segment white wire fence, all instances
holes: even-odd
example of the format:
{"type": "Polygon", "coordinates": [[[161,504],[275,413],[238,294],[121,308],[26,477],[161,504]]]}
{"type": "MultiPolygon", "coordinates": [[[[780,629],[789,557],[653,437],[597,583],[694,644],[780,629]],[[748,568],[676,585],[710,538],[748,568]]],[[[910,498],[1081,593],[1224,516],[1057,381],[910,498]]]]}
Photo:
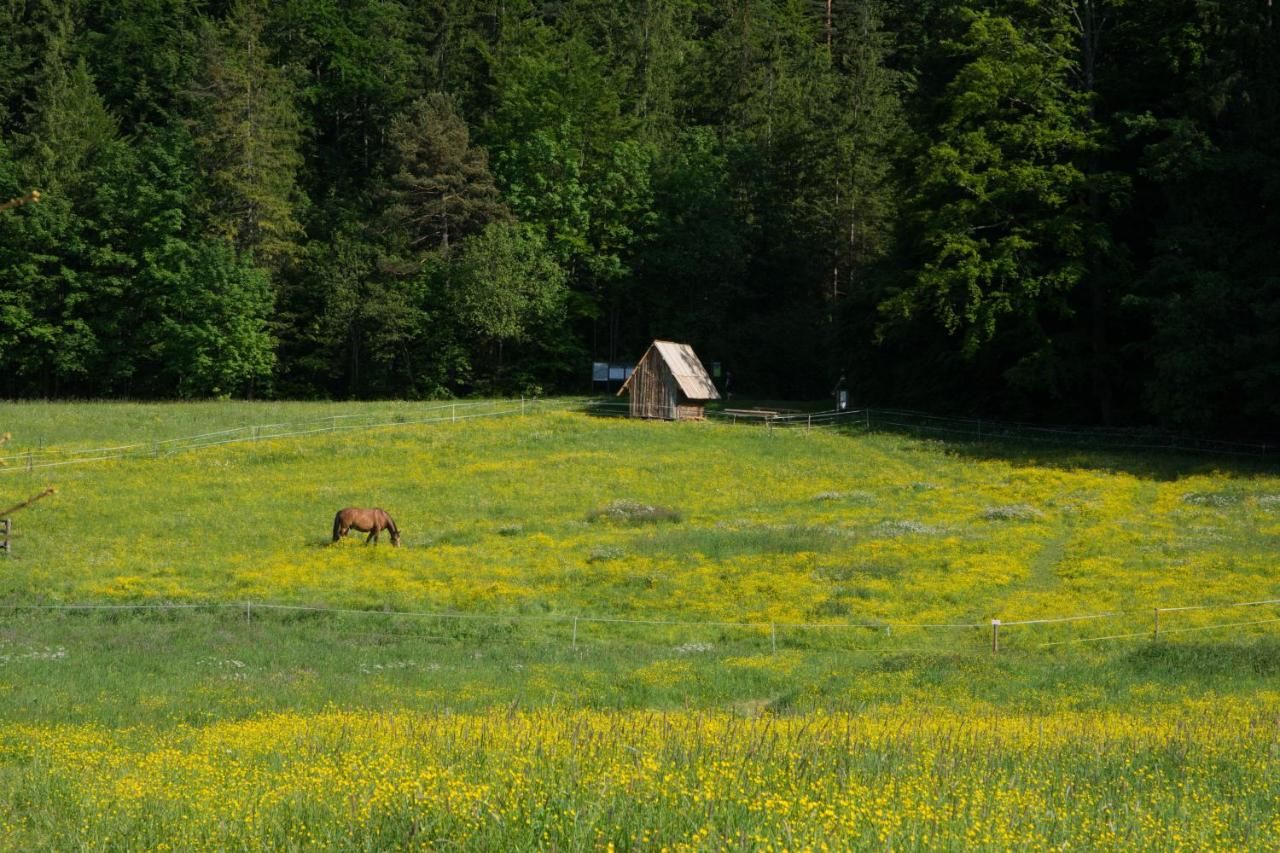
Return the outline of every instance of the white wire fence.
{"type": "MultiPolygon", "coordinates": [[[[841,429],[868,432],[905,432],[910,434],[979,442],[1020,442],[1117,451],[1151,451],[1268,458],[1280,457],[1280,440],[1247,442],[1210,439],[1153,430],[1098,427],[1074,427],[1032,424],[979,418],[941,416],[910,410],[866,408],[809,412],[766,407],[706,409],[705,416],[708,420],[738,424],[756,424],[768,430],[841,429]]],[[[624,417],[630,412],[626,401],[594,400],[586,404],[587,410],[600,415],[624,417]]],[[[671,406],[664,415],[674,421],[681,413],[671,406]]]]}
{"type": "Polygon", "coordinates": [[[246,425],[192,435],[162,439],[132,441],[122,444],[89,448],[39,448],[0,456],[0,475],[121,459],[154,458],[221,446],[287,438],[313,436],[332,433],[461,422],[567,409],[579,405],[575,400],[546,400],[538,397],[500,400],[448,402],[407,407],[392,411],[378,411],[329,415],[305,420],[266,424],[246,425]]]}
{"type": "MultiPolygon", "coordinates": [[[[0,455],[0,476],[114,460],[155,458],[228,445],[355,431],[447,423],[554,411],[581,410],[600,416],[626,417],[629,410],[626,401],[572,398],[515,398],[502,400],[458,401],[407,406],[396,410],[333,414],[299,421],[246,425],[179,437],[134,440],[125,443],[87,448],[41,447],[0,455]]],[[[914,411],[869,408],[808,412],[774,409],[707,409],[706,418],[727,423],[759,424],[768,430],[833,429],[868,432],[890,431],[966,440],[1046,443],[1090,449],[1167,451],[1232,456],[1275,458],[1280,452],[1280,443],[1223,441],[1136,430],[1058,427],[969,418],[942,417],[914,411]]]]}
{"type": "MultiPolygon", "coordinates": [[[[1133,641],[1166,642],[1174,637],[1218,633],[1222,641],[1275,636],[1268,629],[1280,623],[1280,598],[1241,602],[1168,606],[1053,617],[942,622],[920,621],[811,622],[757,620],[731,621],[568,613],[497,613],[433,610],[360,609],[246,600],[233,602],[51,603],[0,603],[0,613],[51,613],[179,614],[199,611],[228,614],[248,625],[274,616],[284,626],[290,619],[359,620],[381,624],[409,622],[439,627],[451,623],[486,627],[490,642],[497,628],[509,632],[519,626],[533,630],[547,640],[566,643],[575,650],[591,643],[627,642],[665,647],[680,639],[693,640],[713,634],[768,648],[772,654],[787,648],[887,655],[989,652],[994,655],[1075,645],[1133,641]],[[1256,618],[1214,621],[1211,615],[1243,609],[1264,609],[1256,618]],[[1194,610],[1211,619],[1188,625],[1172,620],[1194,610]],[[1096,630],[1099,623],[1113,630],[1096,630]]],[[[385,632],[379,636],[422,637],[420,630],[385,632]]],[[[434,638],[467,639],[467,631],[433,635],[434,638]]]]}
{"type": "Polygon", "coordinates": [[[1274,458],[1280,451],[1280,442],[1250,442],[1217,440],[1149,430],[1096,427],[1081,428],[1039,425],[974,418],[943,417],[914,411],[883,409],[858,409],[812,413],[780,413],[764,421],[769,428],[809,428],[829,426],[843,426],[868,431],[889,431],[981,442],[1019,442],[1116,451],[1160,451],[1181,453],[1274,458]]]}

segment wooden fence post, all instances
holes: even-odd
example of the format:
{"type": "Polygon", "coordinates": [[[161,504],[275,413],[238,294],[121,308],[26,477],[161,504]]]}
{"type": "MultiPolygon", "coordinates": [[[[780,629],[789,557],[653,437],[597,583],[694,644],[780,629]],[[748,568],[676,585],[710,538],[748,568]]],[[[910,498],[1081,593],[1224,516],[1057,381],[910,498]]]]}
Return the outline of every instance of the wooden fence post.
{"type": "Polygon", "coordinates": [[[1154,610],[1154,620],[1153,641],[1158,640],[1159,636],[1159,616],[1160,608],[1156,607],[1154,610]]]}
{"type": "Polygon", "coordinates": [[[2,538],[0,545],[8,556],[11,554],[10,536],[11,528],[11,518],[0,519],[0,538],[2,538]]]}
{"type": "Polygon", "coordinates": [[[776,654],[777,646],[776,623],[771,623],[771,649],[773,654],[776,654]]]}
{"type": "Polygon", "coordinates": [[[574,616],[573,624],[572,649],[576,650],[576,641],[578,629],[578,617],[574,616]]]}
{"type": "Polygon", "coordinates": [[[992,619],[991,623],[992,629],[992,651],[993,655],[998,653],[999,649],[999,629],[1001,622],[999,619],[992,619]]]}

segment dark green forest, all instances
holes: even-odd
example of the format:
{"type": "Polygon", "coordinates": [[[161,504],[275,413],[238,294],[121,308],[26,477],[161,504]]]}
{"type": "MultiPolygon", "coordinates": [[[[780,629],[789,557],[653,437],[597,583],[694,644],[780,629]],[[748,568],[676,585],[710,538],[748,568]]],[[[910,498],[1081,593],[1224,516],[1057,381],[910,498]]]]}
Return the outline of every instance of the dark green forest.
{"type": "Polygon", "coordinates": [[[1137,424],[1233,435],[1275,432],[1280,426],[1280,46],[1272,0],[633,0],[0,0],[0,200],[40,190],[41,200],[0,212],[0,397],[202,397],[373,398],[588,391],[591,361],[635,360],[653,337],[681,340],[731,371],[736,393],[792,399],[824,397],[844,374],[855,402],[1070,423],[1137,424]]]}

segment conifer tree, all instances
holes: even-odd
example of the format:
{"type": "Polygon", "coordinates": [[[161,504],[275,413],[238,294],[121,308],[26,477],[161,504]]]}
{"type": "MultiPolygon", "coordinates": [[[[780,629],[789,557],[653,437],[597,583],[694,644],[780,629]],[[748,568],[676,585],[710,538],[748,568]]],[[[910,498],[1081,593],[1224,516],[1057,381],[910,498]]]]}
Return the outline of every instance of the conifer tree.
{"type": "Polygon", "coordinates": [[[264,40],[265,10],[263,0],[235,0],[224,24],[205,23],[206,50],[199,94],[202,108],[194,135],[211,189],[205,212],[213,231],[268,269],[277,270],[293,252],[302,229],[298,219],[305,201],[297,184],[302,129],[297,109],[295,87],[288,71],[273,62],[270,45],[264,40]]]}
{"type": "Polygon", "coordinates": [[[483,229],[488,222],[506,218],[508,214],[489,170],[487,154],[483,149],[471,144],[468,128],[448,95],[436,93],[415,102],[406,113],[393,122],[390,132],[390,144],[395,157],[388,216],[401,229],[414,250],[448,252],[452,245],[483,229]]]}

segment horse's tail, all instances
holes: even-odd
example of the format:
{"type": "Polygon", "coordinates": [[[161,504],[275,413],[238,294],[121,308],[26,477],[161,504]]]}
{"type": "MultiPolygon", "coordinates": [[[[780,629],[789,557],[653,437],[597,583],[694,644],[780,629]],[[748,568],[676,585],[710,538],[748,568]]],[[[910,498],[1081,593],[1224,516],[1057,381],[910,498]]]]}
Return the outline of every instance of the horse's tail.
{"type": "Polygon", "coordinates": [[[341,516],[342,514],[340,510],[334,517],[332,535],[332,541],[337,542],[340,538],[341,516]]]}

